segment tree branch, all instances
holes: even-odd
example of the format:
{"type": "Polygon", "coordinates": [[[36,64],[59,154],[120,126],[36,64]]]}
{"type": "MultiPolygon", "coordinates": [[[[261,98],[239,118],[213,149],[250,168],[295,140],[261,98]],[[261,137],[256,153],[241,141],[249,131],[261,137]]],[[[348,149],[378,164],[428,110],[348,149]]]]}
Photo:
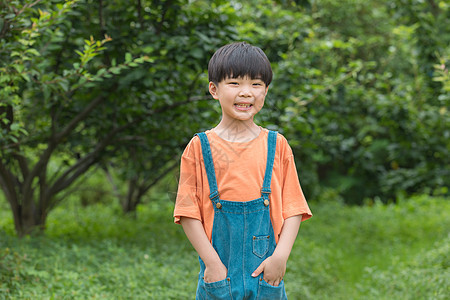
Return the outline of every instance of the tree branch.
{"type": "Polygon", "coordinates": [[[99,96],[90,103],[85,109],[72,119],[66,127],[62,131],[51,136],[48,143],[47,149],[43,152],[38,161],[35,165],[32,170],[24,180],[23,190],[24,192],[24,201],[31,201],[32,185],[33,180],[42,170],[47,164],[53,152],[61,141],[70,134],[70,133],[78,124],[80,122],[87,117],[96,106],[104,100],[104,97],[99,96]]]}
{"type": "Polygon", "coordinates": [[[16,17],[24,12],[26,8],[27,9],[30,8],[36,5],[43,0],[36,0],[36,1],[30,4],[26,5],[24,5],[20,11],[16,12],[16,17]]]}
{"type": "MultiPolygon", "coordinates": [[[[181,102],[177,102],[173,104],[161,107],[156,110],[152,111],[148,113],[144,114],[145,115],[141,117],[140,116],[138,121],[140,121],[145,117],[151,116],[152,115],[156,113],[160,113],[173,108],[183,105],[188,104],[199,101],[207,101],[211,100],[211,97],[207,96],[193,96],[186,100],[181,102]]],[[[38,140],[29,138],[25,139],[21,142],[12,144],[8,144],[2,147],[2,149],[7,149],[12,148],[25,143],[26,142],[32,142],[38,140]]],[[[74,127],[76,127],[76,123],[74,127]]]]}
{"type": "Polygon", "coordinates": [[[123,125],[114,129],[107,135],[104,138],[95,148],[92,152],[82,158],[75,164],[66,171],[52,186],[49,190],[49,195],[54,195],[68,186],[78,177],[97,161],[100,153],[104,148],[110,144],[116,134],[130,127],[139,120],[135,120],[131,122],[123,125]]]}
{"type": "Polygon", "coordinates": [[[47,180],[46,175],[47,177],[47,165],[45,165],[42,170],[39,174],[39,204],[38,208],[39,210],[39,214],[37,215],[41,216],[46,215],[47,211],[47,205],[49,200],[46,196],[46,192],[48,187],[47,180]]]}
{"type": "MultiPolygon", "coordinates": [[[[17,10],[17,8],[13,6],[10,6],[14,12],[16,18],[26,10],[24,9],[31,8],[43,0],[38,0],[30,4],[24,5],[21,10],[17,10]]],[[[3,27],[0,33],[0,38],[3,38],[6,34],[7,33],[9,28],[10,28],[10,22],[6,20],[4,21],[3,27]]]]}
{"type": "Polygon", "coordinates": [[[161,33],[167,12],[171,5],[172,0],[167,0],[163,5],[162,13],[161,15],[161,19],[156,29],[156,35],[158,35],[161,33]]]}
{"type": "Polygon", "coordinates": [[[10,205],[13,215],[16,232],[19,232],[21,229],[21,217],[20,219],[21,211],[21,205],[19,202],[18,196],[14,187],[14,183],[11,183],[12,179],[12,175],[5,167],[0,160],[0,186],[2,189],[7,200],[10,205]]]}
{"type": "MultiPolygon", "coordinates": [[[[89,173],[87,171],[85,175],[80,179],[82,180],[77,181],[77,184],[68,189],[61,195],[57,198],[54,198],[54,202],[53,200],[50,204],[49,202],[48,209],[50,210],[54,207],[56,207],[58,203],[62,202],[67,196],[77,191],[80,186],[87,180],[88,176],[89,173]]],[[[95,172],[95,167],[94,170],[91,172],[95,172]]]]}
{"type": "Polygon", "coordinates": [[[116,198],[120,200],[122,196],[116,184],[115,183],[113,178],[107,166],[105,166],[102,168],[106,174],[109,181],[113,189],[113,192],[116,197],[116,198]]]}
{"type": "Polygon", "coordinates": [[[144,30],[142,14],[142,7],[141,0],[137,0],[137,5],[136,3],[138,15],[138,21],[140,25],[140,30],[144,30]]]}
{"type": "MultiPolygon", "coordinates": [[[[144,194],[153,186],[165,176],[176,167],[178,166],[179,162],[177,161],[174,163],[165,170],[160,174],[150,183],[142,188],[142,194],[140,188],[140,192],[142,195],[144,194]]],[[[171,158],[174,159],[175,157],[171,158]]]]}
{"type": "Polygon", "coordinates": [[[95,107],[105,100],[104,96],[100,96],[98,97],[88,104],[85,109],[72,119],[69,123],[63,130],[56,134],[55,135],[54,139],[56,144],[57,144],[68,135],[69,135],[72,130],[78,125],[78,123],[85,119],[91,112],[95,107]]]}
{"type": "MultiPolygon", "coordinates": [[[[6,124],[2,122],[0,125],[0,128],[2,128],[8,132],[10,132],[11,128],[11,126],[14,122],[14,110],[12,105],[8,105],[4,106],[0,106],[0,114],[5,114],[8,121],[8,123],[6,124]]],[[[17,143],[11,148],[15,148],[13,150],[13,157],[19,162],[19,166],[21,170],[24,179],[28,174],[29,172],[27,164],[25,159],[22,155],[18,154],[20,153],[20,144],[17,143]]]]}
{"type": "MultiPolygon", "coordinates": [[[[196,99],[192,98],[185,101],[176,103],[162,107],[143,115],[128,123],[114,129],[108,134],[104,138],[95,148],[92,152],[82,158],[59,177],[56,181],[47,191],[46,197],[51,197],[67,187],[94,164],[97,162],[101,151],[113,141],[113,137],[120,132],[125,130],[135,124],[140,122],[145,118],[154,114],[163,112],[169,109],[196,101],[206,100],[203,98],[196,99]]],[[[68,125],[60,134],[60,139],[64,132],[70,133],[69,127],[72,130],[75,126],[68,125]]],[[[75,119],[82,119],[82,114],[80,114],[70,122],[75,124],[75,119]]],[[[101,98],[96,98],[97,104],[101,102],[101,98]]],[[[88,111],[87,107],[84,111],[88,111]]]]}
{"type": "Polygon", "coordinates": [[[29,175],[29,171],[28,164],[25,157],[23,155],[16,153],[13,155],[15,159],[16,159],[19,164],[20,170],[21,170],[23,179],[27,178],[29,175]]]}
{"type": "Polygon", "coordinates": [[[11,206],[15,205],[19,205],[18,200],[18,196],[15,187],[15,181],[16,179],[13,174],[9,171],[1,160],[0,161],[0,185],[2,188],[8,201],[11,205],[11,206]]]}
{"type": "Polygon", "coordinates": [[[98,3],[99,7],[98,12],[99,21],[100,29],[100,35],[103,36],[104,36],[106,32],[105,27],[105,22],[103,16],[103,0],[99,0],[98,3]]]}

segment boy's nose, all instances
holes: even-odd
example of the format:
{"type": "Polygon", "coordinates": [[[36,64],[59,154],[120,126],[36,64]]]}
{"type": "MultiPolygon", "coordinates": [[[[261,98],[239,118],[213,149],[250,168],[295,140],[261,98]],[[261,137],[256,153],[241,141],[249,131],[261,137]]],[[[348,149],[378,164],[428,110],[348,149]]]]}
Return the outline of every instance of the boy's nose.
{"type": "Polygon", "coordinates": [[[251,92],[250,91],[247,87],[243,87],[240,91],[239,96],[243,97],[247,97],[251,96],[251,92]]]}

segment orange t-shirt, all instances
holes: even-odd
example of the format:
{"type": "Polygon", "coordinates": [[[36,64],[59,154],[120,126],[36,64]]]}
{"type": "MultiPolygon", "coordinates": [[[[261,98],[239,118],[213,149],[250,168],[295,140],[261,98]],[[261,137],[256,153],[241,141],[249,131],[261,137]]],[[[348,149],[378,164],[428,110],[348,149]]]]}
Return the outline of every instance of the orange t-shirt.
{"type": "MultiPolygon", "coordinates": [[[[218,189],[221,200],[236,201],[249,201],[261,197],[261,190],[265,173],[267,154],[267,142],[269,130],[261,127],[260,135],[249,142],[235,142],[227,141],[218,136],[212,129],[205,132],[209,141],[215,170],[218,189]]],[[[183,152],[181,159],[179,184],[174,212],[175,223],[180,224],[180,217],[187,217],[200,220],[210,241],[212,236],[214,213],[212,202],[209,197],[210,190],[202,155],[200,137],[194,136],[183,152]]],[[[271,219],[276,241],[277,243],[285,219],[297,215],[302,215],[302,221],[309,219],[312,215],[304,196],[299,181],[292,151],[285,137],[278,133],[271,183],[270,208],[271,219]]]]}

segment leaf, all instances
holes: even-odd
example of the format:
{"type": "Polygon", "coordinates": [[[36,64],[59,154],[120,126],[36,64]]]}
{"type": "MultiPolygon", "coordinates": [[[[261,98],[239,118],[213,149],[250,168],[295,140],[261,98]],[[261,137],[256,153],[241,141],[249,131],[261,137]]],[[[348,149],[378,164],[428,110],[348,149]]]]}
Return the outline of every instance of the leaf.
{"type": "Polygon", "coordinates": [[[18,143],[18,140],[15,136],[11,135],[10,134],[9,138],[12,142],[17,143],[18,143]]]}
{"type": "Polygon", "coordinates": [[[30,135],[29,134],[29,133],[26,129],[22,128],[19,128],[19,132],[26,136],[30,135]]]}
{"type": "Polygon", "coordinates": [[[23,39],[19,39],[18,42],[26,46],[27,46],[31,43],[27,40],[23,39]]]}
{"type": "Polygon", "coordinates": [[[50,98],[51,94],[51,90],[49,86],[50,85],[43,85],[43,89],[44,99],[47,100],[50,98]]]}
{"type": "Polygon", "coordinates": [[[113,67],[109,69],[109,73],[110,72],[117,75],[118,74],[121,72],[121,68],[119,67],[113,67]]]}
{"type": "Polygon", "coordinates": [[[8,15],[4,16],[4,19],[13,19],[17,16],[16,15],[12,13],[10,14],[6,14],[8,15]]]}
{"type": "Polygon", "coordinates": [[[20,125],[17,123],[13,123],[12,125],[11,123],[10,129],[13,131],[18,131],[20,129],[20,125]]]}
{"type": "Polygon", "coordinates": [[[24,65],[22,64],[15,64],[14,63],[13,68],[17,70],[18,74],[19,73],[23,72],[24,68],[24,65]]]}
{"type": "Polygon", "coordinates": [[[101,76],[107,72],[108,71],[104,68],[103,68],[99,70],[98,69],[96,76],[101,76]]]}
{"type": "Polygon", "coordinates": [[[41,55],[36,49],[32,48],[29,49],[25,51],[25,53],[29,53],[34,55],[37,56],[41,56],[41,55]]]}
{"type": "Polygon", "coordinates": [[[151,46],[147,46],[143,48],[142,47],[142,52],[145,53],[150,53],[154,51],[154,48],[151,46]]]}
{"type": "Polygon", "coordinates": [[[132,61],[132,55],[131,54],[127,52],[125,55],[125,62],[127,62],[128,63],[132,61]]]}
{"type": "Polygon", "coordinates": [[[61,80],[58,82],[59,86],[63,89],[63,91],[67,92],[69,89],[69,83],[68,81],[64,79],[65,80],[61,80]]]}
{"type": "Polygon", "coordinates": [[[24,78],[27,82],[31,82],[31,79],[28,73],[21,73],[22,78],[24,78]]]}
{"type": "Polygon", "coordinates": [[[195,58],[201,59],[203,56],[203,51],[199,48],[195,48],[190,51],[190,54],[195,58]]]}

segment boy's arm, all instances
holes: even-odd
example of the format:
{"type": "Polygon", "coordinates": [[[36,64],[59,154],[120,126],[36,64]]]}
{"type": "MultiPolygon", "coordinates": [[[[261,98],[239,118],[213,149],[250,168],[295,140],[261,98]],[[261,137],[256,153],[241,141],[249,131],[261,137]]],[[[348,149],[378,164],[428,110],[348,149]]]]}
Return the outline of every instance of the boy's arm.
{"type": "Polygon", "coordinates": [[[215,282],[226,279],[227,273],[227,268],[224,266],[217,253],[209,241],[209,240],[200,221],[196,219],[185,217],[181,217],[180,222],[183,228],[186,235],[193,246],[205,264],[204,281],[207,282],[215,282]]]}
{"type": "Polygon", "coordinates": [[[255,277],[263,272],[264,279],[269,285],[278,286],[284,276],[286,268],[286,264],[298,233],[298,232],[302,218],[302,214],[285,219],[278,243],[273,254],[261,263],[261,265],[253,272],[252,276],[255,277]]]}

